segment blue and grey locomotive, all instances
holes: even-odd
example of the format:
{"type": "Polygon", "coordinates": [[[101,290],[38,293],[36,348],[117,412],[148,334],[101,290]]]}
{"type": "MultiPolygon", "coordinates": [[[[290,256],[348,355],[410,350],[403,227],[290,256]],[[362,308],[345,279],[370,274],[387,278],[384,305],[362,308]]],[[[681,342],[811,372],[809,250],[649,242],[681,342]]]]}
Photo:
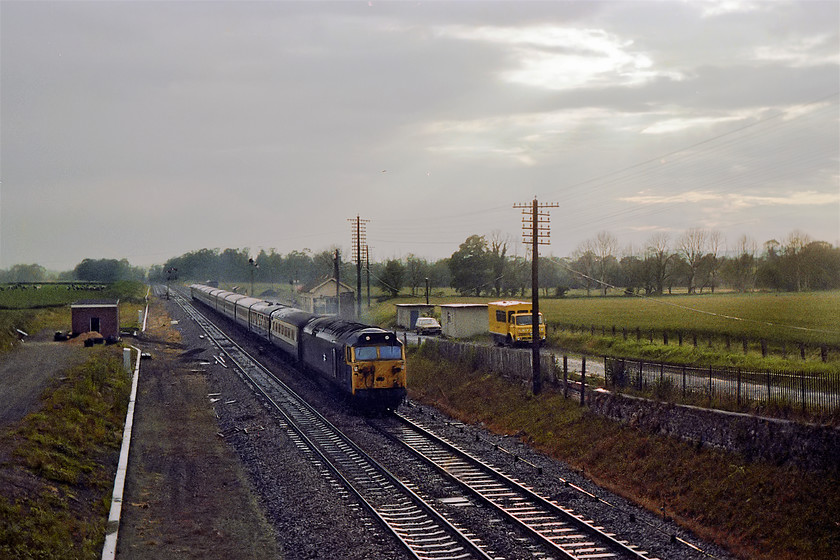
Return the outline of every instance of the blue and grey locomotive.
{"type": "Polygon", "coordinates": [[[280,349],[293,360],[334,385],[355,404],[366,409],[395,410],[406,396],[406,378],[405,355],[403,345],[394,332],[335,317],[316,315],[278,303],[270,302],[195,283],[190,288],[193,299],[236,322],[254,334],[280,349]]]}

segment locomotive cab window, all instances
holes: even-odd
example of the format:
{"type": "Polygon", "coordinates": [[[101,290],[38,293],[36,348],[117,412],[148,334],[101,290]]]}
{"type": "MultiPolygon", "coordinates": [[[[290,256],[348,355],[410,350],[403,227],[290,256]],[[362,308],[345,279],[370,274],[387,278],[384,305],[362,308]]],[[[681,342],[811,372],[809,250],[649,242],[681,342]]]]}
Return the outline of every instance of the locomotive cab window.
{"type": "Polygon", "coordinates": [[[356,360],[361,361],[377,360],[377,354],[376,347],[372,346],[366,347],[356,347],[355,352],[356,360]]]}
{"type": "Polygon", "coordinates": [[[384,360],[397,360],[402,358],[401,347],[397,346],[381,346],[380,349],[380,358],[384,360]]]}

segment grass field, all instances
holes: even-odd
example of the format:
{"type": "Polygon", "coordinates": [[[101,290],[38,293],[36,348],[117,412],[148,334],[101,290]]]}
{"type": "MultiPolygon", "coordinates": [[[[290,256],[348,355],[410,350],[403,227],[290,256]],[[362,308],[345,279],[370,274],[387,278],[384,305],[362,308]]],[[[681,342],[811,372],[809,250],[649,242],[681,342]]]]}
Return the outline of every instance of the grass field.
{"type": "Polygon", "coordinates": [[[16,328],[33,335],[44,329],[68,331],[71,327],[71,317],[70,304],[81,299],[120,299],[120,309],[121,329],[137,329],[137,311],[142,308],[146,287],[142,284],[134,282],[118,282],[101,291],[79,290],[68,290],[66,285],[43,284],[40,289],[9,289],[6,285],[0,293],[0,352],[6,351],[12,348],[17,337],[16,328]]]}

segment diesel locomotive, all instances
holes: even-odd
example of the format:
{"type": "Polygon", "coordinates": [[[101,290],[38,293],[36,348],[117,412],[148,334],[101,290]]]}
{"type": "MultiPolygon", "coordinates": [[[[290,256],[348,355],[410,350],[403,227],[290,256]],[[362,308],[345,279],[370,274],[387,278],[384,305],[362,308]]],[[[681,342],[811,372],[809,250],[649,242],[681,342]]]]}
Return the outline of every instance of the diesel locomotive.
{"type": "Polygon", "coordinates": [[[234,321],[258,337],[279,349],[306,372],[314,374],[330,382],[355,405],[364,410],[395,410],[406,397],[406,371],[404,346],[394,332],[331,316],[318,315],[278,303],[271,302],[200,284],[192,284],[190,289],[193,300],[234,321]]]}

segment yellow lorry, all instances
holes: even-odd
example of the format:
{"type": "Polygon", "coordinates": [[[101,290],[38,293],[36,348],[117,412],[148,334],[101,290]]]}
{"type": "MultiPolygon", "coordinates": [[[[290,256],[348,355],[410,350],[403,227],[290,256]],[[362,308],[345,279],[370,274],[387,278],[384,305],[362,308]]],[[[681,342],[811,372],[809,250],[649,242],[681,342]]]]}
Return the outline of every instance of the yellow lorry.
{"type": "MultiPolygon", "coordinates": [[[[491,337],[496,344],[512,346],[525,343],[530,344],[532,340],[532,303],[517,301],[497,301],[488,303],[489,329],[491,337]]],[[[545,341],[546,333],[543,315],[539,313],[539,334],[541,344],[545,341]]]]}

